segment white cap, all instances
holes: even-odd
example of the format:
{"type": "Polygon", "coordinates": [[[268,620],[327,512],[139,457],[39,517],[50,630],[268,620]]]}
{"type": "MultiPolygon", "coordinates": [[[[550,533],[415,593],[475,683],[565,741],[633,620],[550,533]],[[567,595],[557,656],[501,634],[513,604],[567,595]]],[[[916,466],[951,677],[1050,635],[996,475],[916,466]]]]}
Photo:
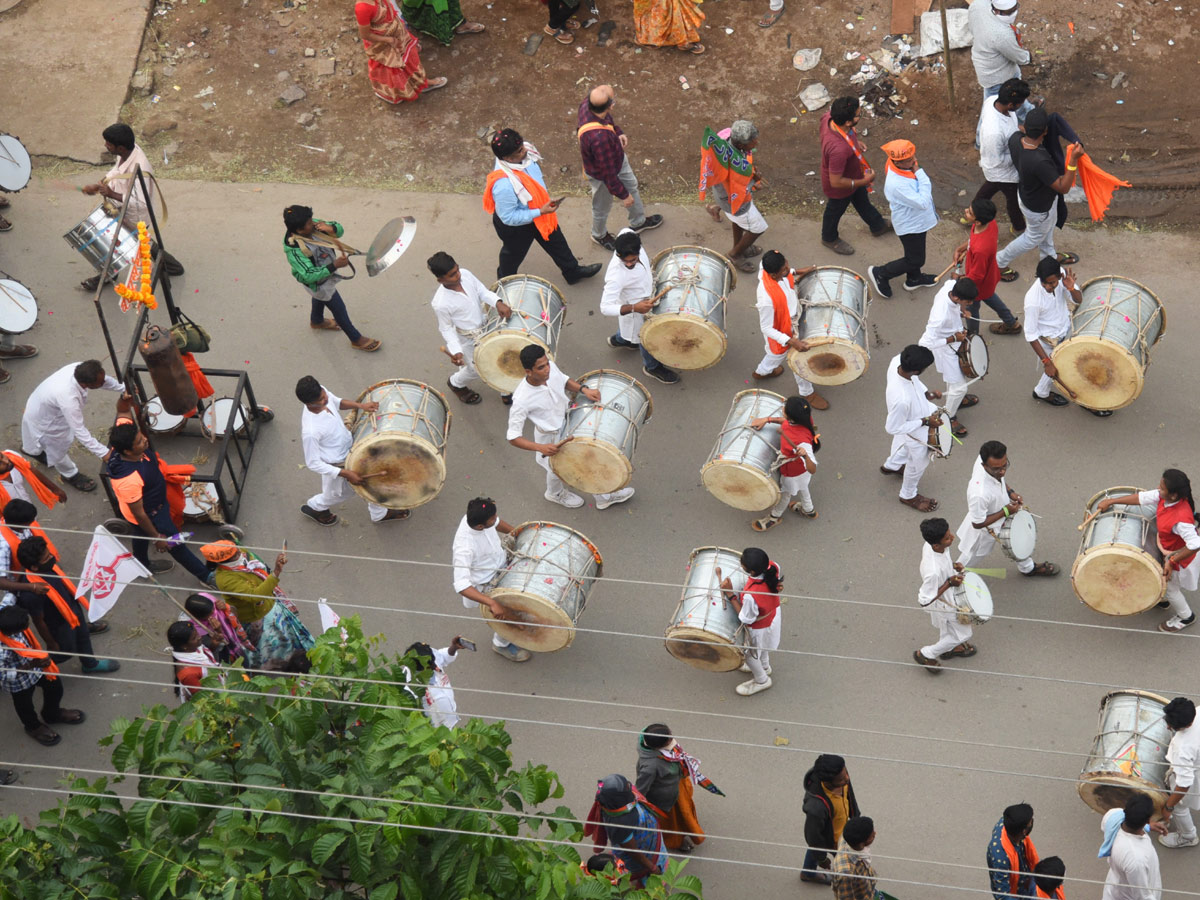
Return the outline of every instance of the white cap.
{"type": "Polygon", "coordinates": [[[991,4],[994,10],[1004,13],[1009,13],[1018,8],[1018,0],[991,0],[991,4]]]}

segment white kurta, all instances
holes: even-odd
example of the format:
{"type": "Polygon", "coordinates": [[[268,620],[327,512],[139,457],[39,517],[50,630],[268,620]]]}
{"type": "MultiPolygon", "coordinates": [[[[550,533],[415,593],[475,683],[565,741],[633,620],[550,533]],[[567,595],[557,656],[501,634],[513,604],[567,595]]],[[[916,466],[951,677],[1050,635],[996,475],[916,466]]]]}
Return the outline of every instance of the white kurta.
{"type": "Polygon", "coordinates": [[[956,333],[966,330],[961,310],[949,297],[955,281],[947,280],[935,296],[925,330],[918,343],[933,352],[935,367],[948,386],[966,381],[956,353],[961,342],[947,343],[947,339],[956,333]]]}
{"type": "MultiPolygon", "coordinates": [[[[317,511],[325,511],[351,498],[355,494],[349,482],[338,475],[353,444],[353,436],[340,415],[341,399],[322,386],[327,396],[327,405],[317,414],[304,406],[301,418],[302,445],[306,467],[321,476],[322,491],[308,500],[306,505],[317,511]]],[[[367,502],[372,521],[381,521],[389,511],[379,504],[367,502]]]]}
{"type": "Polygon", "coordinates": [[[479,279],[468,270],[460,266],[462,292],[439,285],[431,302],[437,320],[438,328],[447,349],[452,354],[463,352],[472,341],[460,339],[482,328],[485,322],[484,306],[494,308],[499,300],[498,295],[487,289],[479,279]]]}
{"type": "Polygon", "coordinates": [[[890,455],[883,466],[893,470],[905,467],[900,495],[901,499],[911,499],[916,496],[920,478],[931,460],[933,451],[928,447],[928,428],[921,424],[921,419],[933,414],[937,408],[925,396],[927,390],[918,375],[906,380],[899,375],[900,355],[896,354],[889,363],[887,373],[885,430],[893,437],[890,455]]]}
{"type": "Polygon", "coordinates": [[[7,493],[11,499],[20,499],[32,503],[25,478],[15,466],[0,478],[0,484],[7,493]]]}
{"type": "MultiPolygon", "coordinates": [[[[1000,511],[1010,502],[1005,478],[996,479],[985,470],[982,460],[976,456],[967,492],[967,512],[958,529],[959,545],[958,562],[967,567],[974,564],[989,554],[996,544],[996,539],[987,528],[976,528],[975,524],[1000,511]]],[[[1020,572],[1032,571],[1033,566],[1032,559],[1028,558],[1018,562],[1020,572]]],[[[1002,523],[998,521],[989,527],[996,531],[1002,523]]]]}
{"type": "MultiPolygon", "coordinates": [[[[1200,556],[1193,558],[1192,563],[1181,569],[1173,570],[1169,579],[1176,582],[1183,590],[1194,591],[1200,586],[1200,556]]],[[[1188,549],[1200,550],[1200,535],[1193,521],[1177,523],[1171,531],[1183,540],[1188,549]]],[[[1138,502],[1146,513],[1154,515],[1161,496],[1158,490],[1138,492],[1138,502]]],[[[1167,504],[1168,508],[1176,504],[1167,504]]],[[[1181,500],[1175,503],[1185,502],[1181,500]]]]}
{"type": "MultiPolygon", "coordinates": [[[[763,269],[760,262],[756,283],[756,306],[760,327],[764,342],[764,356],[756,370],[758,375],[767,375],[786,360],[788,342],[793,338],[793,332],[785,333],[775,328],[774,323],[775,314],[773,301],[763,281],[763,269]],[[770,339],[783,346],[785,351],[775,354],[770,345],[770,339]]],[[[793,288],[788,284],[786,278],[779,285],[783,291],[787,305],[789,322],[795,323],[798,313],[798,299],[793,288]]],[[[812,383],[793,372],[799,396],[807,397],[814,393],[815,389],[812,383]]]]}
{"type": "MultiPolygon", "coordinates": [[[[57,468],[65,461],[72,442],[77,439],[88,451],[101,458],[108,452],[108,448],[91,434],[84,421],[84,408],[89,392],[75,380],[74,371],[80,362],[72,362],[57,370],[38,385],[27,400],[22,420],[22,440],[24,450],[33,456],[45,450],[48,464],[57,468]]],[[[125,387],[111,376],[107,376],[100,390],[123,392],[125,387]]]]}
{"type": "MultiPolygon", "coordinates": [[[[618,317],[618,330],[621,338],[632,343],[640,343],[640,331],[644,321],[644,314],[634,312],[620,315],[620,306],[627,304],[633,304],[653,296],[653,276],[648,255],[644,247],[640,250],[638,263],[628,269],[619,256],[614,253],[606,269],[603,291],[600,302],[601,315],[618,317]]],[[[633,233],[632,229],[624,228],[618,234],[633,233]]]]}
{"type": "Polygon", "coordinates": [[[423,709],[434,727],[445,726],[453,729],[459,723],[454,692],[445,670],[456,658],[456,654],[450,655],[449,648],[433,649],[435,669],[429,680],[422,702],[423,709]]]}
{"type": "Polygon", "coordinates": [[[973,633],[971,626],[960,624],[957,620],[957,610],[954,600],[954,588],[949,588],[938,596],[938,592],[942,584],[957,573],[949,551],[937,553],[928,542],[923,542],[920,567],[921,583],[918,593],[918,603],[929,611],[932,623],[939,631],[939,641],[920,649],[922,654],[928,659],[933,659],[970,639],[973,633]]]}
{"type": "Polygon", "coordinates": [[[1169,778],[1173,789],[1188,788],[1178,805],[1191,809],[1200,809],[1200,778],[1197,778],[1197,766],[1200,766],[1200,721],[1194,721],[1192,725],[1174,732],[1165,757],[1171,765],[1169,778]]]}
{"type": "MultiPolygon", "coordinates": [[[[502,545],[496,526],[477,530],[471,527],[465,515],[461,520],[455,534],[452,545],[453,585],[455,592],[459,593],[470,587],[483,592],[506,561],[508,556],[502,545]]],[[[463,598],[463,607],[471,609],[480,605],[474,601],[463,598]]]]}
{"type": "Polygon", "coordinates": [[[1103,890],[1102,900],[1161,900],[1162,886],[1159,862],[1153,843],[1148,834],[1131,834],[1122,827],[1116,834],[1109,859],[1109,869],[1103,890]]]}

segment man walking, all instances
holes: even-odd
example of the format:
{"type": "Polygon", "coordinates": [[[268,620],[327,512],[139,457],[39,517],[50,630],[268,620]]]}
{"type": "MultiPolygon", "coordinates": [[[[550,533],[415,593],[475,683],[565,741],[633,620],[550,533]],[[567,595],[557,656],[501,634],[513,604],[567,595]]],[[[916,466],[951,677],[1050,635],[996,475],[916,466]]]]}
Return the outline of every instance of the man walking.
{"type": "MultiPolygon", "coordinates": [[[[1109,868],[1102,894],[1102,900],[1161,900],[1162,885],[1159,861],[1150,836],[1146,833],[1147,827],[1160,833],[1166,829],[1161,823],[1149,823],[1154,811],[1154,802],[1146,793],[1134,792],[1124,807],[1124,820],[1114,834],[1109,855],[1109,868]]],[[[1110,825],[1111,819],[1121,813],[1114,809],[1106,813],[1101,824],[1102,832],[1110,825]]]]}
{"type": "Polygon", "coordinates": [[[909,345],[890,360],[887,373],[885,430],[892,436],[891,454],[881,467],[882,474],[902,476],[899,501],[923,513],[934,512],[938,507],[938,500],[918,494],[919,483],[932,458],[933,451],[928,442],[928,427],[940,426],[942,419],[932,400],[941,398],[940,392],[927,390],[920,379],[921,373],[935,362],[932,351],[920,345],[909,345]]]}
{"type": "Polygon", "coordinates": [[[934,299],[924,332],[918,343],[933,352],[935,367],[945,382],[944,409],[949,418],[953,434],[959,437],[967,436],[968,431],[957,419],[958,408],[969,408],[979,403],[979,397],[967,392],[968,382],[962,371],[958,354],[959,347],[969,336],[964,318],[968,309],[978,299],[978,291],[974,282],[967,276],[954,281],[947,280],[934,299]]]}
{"type": "Polygon", "coordinates": [[[914,651],[913,659],[931,675],[939,675],[942,669],[941,659],[959,657],[968,658],[977,654],[977,648],[969,642],[973,634],[971,624],[958,623],[955,590],[963,581],[963,566],[952,561],[949,550],[955,538],[946,519],[931,516],[920,523],[920,530],[923,540],[921,561],[919,568],[921,584],[918,590],[918,604],[929,612],[932,624],[938,629],[938,640],[914,651]]]}
{"type": "Polygon", "coordinates": [[[1187,698],[1178,697],[1170,701],[1164,709],[1165,721],[1172,734],[1166,757],[1171,766],[1168,775],[1168,782],[1171,792],[1164,802],[1164,812],[1170,821],[1171,833],[1160,837],[1160,844],[1170,848],[1183,848],[1197,846],[1200,842],[1192,815],[1192,809],[1200,809],[1200,789],[1198,789],[1197,768],[1200,764],[1200,726],[1196,725],[1196,706],[1187,698]]]}
{"type": "Polygon", "coordinates": [[[962,266],[963,276],[971,279],[976,285],[979,297],[968,306],[967,330],[969,334],[978,334],[980,324],[979,317],[981,302],[1000,316],[1000,321],[991,323],[988,330],[995,335],[1019,334],[1022,326],[996,292],[997,286],[1001,279],[996,260],[998,233],[995,204],[990,200],[977,198],[964,210],[964,219],[969,225],[968,238],[955,250],[954,261],[962,266]]]}
{"type": "Polygon", "coordinates": [[[875,180],[875,173],[865,161],[865,145],[859,140],[856,127],[860,117],[860,104],[857,97],[840,97],[833,101],[830,110],[822,117],[820,125],[822,189],[827,199],[823,215],[821,240],[824,246],[841,255],[852,255],[856,251],[849,243],[839,237],[838,225],[847,208],[852,204],[875,237],[890,231],[890,226],[870,201],[869,192],[875,180]]]}
{"type": "Polygon", "coordinates": [[[894,140],[881,147],[888,156],[885,193],[891,208],[892,226],[902,245],[904,255],[880,267],[868,267],[868,274],[880,296],[892,298],[891,279],[905,274],[904,289],[910,292],[936,284],[936,278],[921,271],[926,259],[926,235],[937,225],[938,217],[934,205],[930,180],[918,163],[912,142],[905,140],[894,140]]]}
{"type": "Polygon", "coordinates": [[[754,241],[768,229],[768,224],[755,204],[751,193],[767,186],[754,164],[754,152],[759,142],[758,128],[749,120],[737,120],[727,129],[717,133],[707,129],[702,142],[700,198],[704,199],[710,188],[717,202],[705,208],[718,223],[722,212],[732,225],[733,246],[728,255],[729,260],[743,272],[752,273],[757,269],[753,259],[763,253],[754,241]]]}
{"type": "Polygon", "coordinates": [[[990,199],[999,191],[1004,194],[1012,230],[1016,234],[1025,230],[1026,222],[1018,201],[1018,188],[1019,176],[1009,149],[1009,140],[1020,128],[1016,112],[1030,94],[1029,86],[1018,78],[1012,78],[1002,84],[997,96],[985,96],[979,122],[980,167],[985,179],[975,195],[975,200],[990,199]]]}
{"type": "Polygon", "coordinates": [[[831,885],[832,878],[825,870],[831,869],[829,854],[836,851],[848,820],[861,815],[844,758],[834,754],[821,754],[803,778],[804,795],[801,807],[805,817],[804,837],[807,848],[800,877],[803,882],[831,885]]]}
{"type": "Polygon", "coordinates": [[[992,892],[997,900],[1011,900],[1022,897],[1035,897],[1033,869],[1038,859],[1037,849],[1029,836],[1032,830],[1034,814],[1031,806],[1024,802],[1007,807],[993,829],[986,853],[986,862],[989,872],[992,892]]]}
{"type": "MultiPolygon", "coordinates": [[[[1022,65],[1030,64],[1031,54],[1023,45],[1023,37],[1016,24],[1019,0],[982,0],[970,4],[968,11],[968,22],[973,37],[971,54],[978,82],[983,89],[985,99],[998,95],[1001,85],[1007,80],[1020,78],[1022,65]]],[[[1022,123],[1035,105],[1025,98],[1015,112],[1017,121],[1022,123]]],[[[980,128],[977,124],[976,147],[980,147],[981,139],[980,128]]]]}
{"type": "Polygon", "coordinates": [[[638,235],[630,227],[622,230],[614,240],[614,252],[606,270],[604,287],[599,308],[603,316],[618,316],[618,331],[606,340],[610,346],[620,348],[639,348],[643,363],[642,372],[664,384],[677,384],[681,377],[651,355],[640,342],[640,333],[645,314],[653,308],[653,274],[650,267],[650,261],[638,235]]]}
{"type": "MultiPolygon", "coordinates": [[[[479,497],[468,502],[466,514],[460,522],[452,542],[453,588],[461,596],[464,608],[475,609],[481,606],[487,607],[496,619],[505,619],[506,610],[485,591],[495,576],[507,561],[507,554],[501,542],[500,534],[507,535],[513,533],[513,526],[499,518],[496,504],[492,499],[479,497]]],[[[509,661],[520,663],[531,659],[531,653],[503,639],[493,630],[492,642],[493,650],[509,661]]]]}
{"type": "MultiPolygon", "coordinates": [[[[769,250],[762,257],[756,295],[756,307],[764,340],[764,356],[753,373],[754,380],[763,380],[776,377],[782,374],[787,354],[792,348],[802,353],[810,348],[809,343],[795,336],[793,324],[796,318],[798,301],[795,289],[795,282],[813,272],[816,267],[806,267],[800,270],[792,270],[783,254],[776,250],[769,250]]],[[[813,409],[824,410],[829,408],[829,402],[817,392],[813,384],[794,372],[798,395],[804,398],[813,409]]]]}
{"type": "Polygon", "coordinates": [[[592,213],[591,237],[594,242],[610,251],[614,251],[614,236],[607,230],[607,220],[615,196],[627,211],[630,229],[637,233],[660,226],[664,220],[661,215],[646,216],[638,188],[638,182],[625,152],[627,137],[615,123],[612,114],[615,96],[612,86],[605,84],[592,89],[578,109],[577,134],[584,171],[591,189],[592,213]]]}

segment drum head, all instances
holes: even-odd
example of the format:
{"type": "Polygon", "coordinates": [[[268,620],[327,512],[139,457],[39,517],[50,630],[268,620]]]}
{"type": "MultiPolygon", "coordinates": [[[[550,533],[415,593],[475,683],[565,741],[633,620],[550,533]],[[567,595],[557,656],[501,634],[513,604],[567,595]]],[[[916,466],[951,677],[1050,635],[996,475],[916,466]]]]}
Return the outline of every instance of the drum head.
{"type": "Polygon", "coordinates": [[[1017,560],[1030,558],[1035,551],[1036,543],[1036,519],[1028,510],[1021,509],[1011,517],[1008,534],[1013,558],[1017,560]]]}
{"type": "Polygon", "coordinates": [[[1128,547],[1105,544],[1086,551],[1076,559],[1071,572],[1072,587],[1078,598],[1091,608],[1105,615],[1119,616],[1136,614],[1151,609],[1164,596],[1166,583],[1159,563],[1148,553],[1128,547]]]}
{"type": "MultiPolygon", "coordinates": [[[[232,398],[224,397],[215,401],[204,410],[201,420],[202,430],[207,434],[221,437],[225,434],[234,402],[232,398]]],[[[244,407],[237,410],[234,414],[233,427],[238,434],[245,432],[246,416],[244,407]]]]}
{"type": "Polygon", "coordinates": [[[411,244],[417,231],[416,219],[410,216],[396,218],[387,223],[378,233],[370,246],[366,255],[366,266],[369,277],[373,277],[385,270],[401,257],[411,244]]]}
{"type": "Polygon", "coordinates": [[[651,315],[645,319],[639,335],[642,345],[657,359],[669,367],[691,371],[706,369],[714,365],[724,357],[727,347],[726,334],[714,324],[698,316],[680,313],[657,316],[651,315]]]}
{"type": "Polygon", "coordinates": [[[0,190],[16,193],[26,187],[30,179],[32,169],[30,155],[18,137],[8,134],[0,134],[0,190]]]}
{"type": "Polygon", "coordinates": [[[989,350],[986,342],[981,335],[975,334],[970,337],[968,342],[970,363],[975,373],[975,377],[983,377],[988,373],[989,359],[989,350]]]}
{"type": "Polygon", "coordinates": [[[701,469],[701,476],[705,489],[720,501],[734,508],[746,511],[758,511],[770,508],[780,499],[780,486],[773,477],[756,468],[740,462],[729,460],[712,460],[701,469]]]}
{"type": "Polygon", "coordinates": [[[346,467],[364,477],[371,476],[361,484],[353,485],[354,491],[367,500],[392,509],[409,509],[423,505],[436,497],[444,484],[446,473],[444,459],[437,449],[424,440],[411,434],[391,431],[370,435],[356,442],[346,460],[346,467]]]}
{"type": "Polygon", "coordinates": [[[31,329],[37,320],[38,308],[33,294],[21,282],[8,278],[0,278],[0,331],[15,335],[24,333],[31,329]]]}
{"type": "Polygon", "coordinates": [[[552,652],[567,648],[572,644],[575,634],[575,624],[563,609],[543,598],[524,592],[508,590],[498,586],[490,595],[495,601],[515,615],[516,621],[496,621],[488,608],[481,606],[481,612],[491,628],[504,639],[530,652],[552,652]]]}
{"type": "Polygon", "coordinates": [[[152,433],[163,435],[176,433],[185,425],[185,417],[169,413],[164,410],[158,397],[154,396],[147,401],[144,410],[148,426],[152,433]]]}
{"type": "Polygon", "coordinates": [[[869,353],[862,346],[840,339],[833,339],[825,343],[809,342],[815,344],[807,351],[790,350],[787,355],[788,366],[795,374],[815,384],[826,385],[841,385],[855,380],[867,371],[869,364],[869,353]]]}
{"type": "Polygon", "coordinates": [[[953,441],[952,428],[948,417],[942,412],[942,421],[941,425],[937,426],[935,439],[931,446],[935,451],[936,455],[942,458],[948,457],[951,453],[953,448],[953,441]]]}
{"type": "Polygon", "coordinates": [[[741,666],[744,661],[744,655],[741,649],[719,636],[697,628],[679,626],[670,628],[666,634],[665,647],[672,656],[696,668],[709,671],[722,672],[732,671],[741,666]]]}
{"type": "Polygon", "coordinates": [[[1077,394],[1076,402],[1088,408],[1102,410],[1115,410],[1130,405],[1140,394],[1144,386],[1144,370],[1135,356],[1118,344],[1095,336],[1082,336],[1067,339],[1053,350],[1052,359],[1064,384],[1077,394]]]}
{"type": "Polygon", "coordinates": [[[474,362],[482,380],[490,387],[502,393],[512,393],[526,374],[519,356],[521,349],[530,344],[537,344],[543,347],[553,363],[553,352],[544,343],[525,331],[498,331],[487,335],[475,344],[474,362]]]}
{"type": "Polygon", "coordinates": [[[191,522],[220,522],[224,520],[220,517],[212,514],[220,509],[220,502],[215,486],[209,482],[192,482],[184,487],[185,504],[182,512],[183,520],[191,522]]]}
{"type": "Polygon", "coordinates": [[[607,442],[593,438],[575,438],[561,447],[558,453],[550,458],[550,465],[556,475],[573,488],[592,494],[614,492],[627,486],[632,478],[633,466],[619,448],[607,442]]]}
{"type": "Polygon", "coordinates": [[[966,572],[963,577],[962,589],[975,617],[980,623],[988,621],[992,617],[994,610],[993,603],[989,589],[981,576],[973,572],[966,572]]]}

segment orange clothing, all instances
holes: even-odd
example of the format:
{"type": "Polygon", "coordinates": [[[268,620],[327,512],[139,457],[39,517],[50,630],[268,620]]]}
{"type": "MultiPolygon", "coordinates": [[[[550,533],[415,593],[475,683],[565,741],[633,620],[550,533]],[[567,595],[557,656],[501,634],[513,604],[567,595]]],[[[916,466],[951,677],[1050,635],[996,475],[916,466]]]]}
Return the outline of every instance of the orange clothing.
{"type": "MultiPolygon", "coordinates": [[[[528,206],[531,209],[540,209],[551,200],[544,186],[535,179],[523,172],[514,170],[516,175],[531,196],[528,206]]],[[[490,214],[495,213],[495,203],[492,193],[495,183],[508,175],[503,170],[495,169],[487,177],[483,199],[483,210],[490,214]]],[[[559,227],[556,212],[551,212],[536,217],[533,223],[537,228],[543,239],[549,239],[550,235],[559,227]]]]}
{"type": "MultiPolygon", "coordinates": [[[[76,585],[66,577],[60,566],[56,563],[53,568],[54,574],[58,576],[59,580],[57,585],[51,585],[39,574],[32,572],[26,571],[25,576],[29,582],[47,584],[49,588],[46,597],[51,600],[63,618],[71,628],[78,627],[80,623],[79,618],[60,594],[58,590],[64,590],[73,596],[76,592],[76,585]]],[[[75,598],[84,610],[88,610],[91,606],[85,596],[75,598]]]]}
{"type": "MultiPolygon", "coordinates": [[[[1094,222],[1103,220],[1112,201],[1112,196],[1119,187],[1130,187],[1131,183],[1119,179],[1103,170],[1095,164],[1087,153],[1081,153],[1074,162],[1078,165],[1079,180],[1088,199],[1089,211],[1094,222]]],[[[1068,166],[1073,161],[1068,160],[1068,166]]]]}
{"type": "MultiPolygon", "coordinates": [[[[0,520],[0,535],[8,544],[10,551],[10,568],[14,571],[24,570],[17,558],[17,548],[21,540],[16,534],[12,527],[0,520]]],[[[46,542],[48,549],[56,558],[60,558],[55,546],[45,533],[41,526],[35,521],[26,527],[35,536],[42,537],[46,542]]]]}
{"type": "MultiPolygon", "coordinates": [[[[14,467],[24,478],[37,498],[49,509],[53,508],[58,501],[58,497],[34,474],[31,464],[22,456],[14,451],[4,451],[3,454],[12,462],[14,467]]],[[[0,480],[0,510],[12,499],[5,487],[2,480],[0,480]]],[[[7,473],[3,478],[10,479],[12,474],[7,473]]]]}
{"type": "MultiPolygon", "coordinates": [[[[198,398],[202,400],[214,395],[215,390],[202,371],[199,364],[192,353],[181,353],[182,360],[197,392],[198,398]]],[[[185,417],[192,417],[196,415],[196,410],[194,409],[185,414],[185,417]]]]}
{"type": "MultiPolygon", "coordinates": [[[[1021,877],[1019,858],[1015,847],[1012,843],[1006,830],[1001,826],[1001,845],[1009,861],[1010,872],[1009,876],[1010,892],[1015,895],[1018,888],[1021,877]]],[[[1030,873],[1035,869],[1039,861],[1039,857],[1031,838],[1027,837],[1022,841],[1030,873]]]]}
{"type": "MultiPolygon", "coordinates": [[[[43,659],[49,657],[49,653],[44,650],[32,628],[28,628],[22,632],[26,645],[0,632],[0,642],[7,646],[20,656],[33,659],[43,659]]],[[[56,680],[59,670],[56,664],[52,661],[42,670],[45,678],[51,681],[56,680]]]]}
{"type": "MultiPolygon", "coordinates": [[[[766,290],[772,301],[774,313],[773,328],[785,334],[791,334],[793,330],[791,316],[786,297],[779,281],[771,277],[765,270],[761,270],[760,276],[766,290]]],[[[773,354],[780,354],[786,351],[786,346],[780,344],[768,336],[768,344],[773,354]]],[[[794,275],[790,270],[786,279],[790,289],[794,291],[794,275]]]]}
{"type": "Polygon", "coordinates": [[[752,153],[741,153],[728,141],[710,129],[706,129],[701,146],[701,169],[699,187],[699,199],[703,201],[706,197],[708,190],[717,185],[723,185],[728,195],[731,213],[738,214],[750,199],[754,173],[752,153]]]}

